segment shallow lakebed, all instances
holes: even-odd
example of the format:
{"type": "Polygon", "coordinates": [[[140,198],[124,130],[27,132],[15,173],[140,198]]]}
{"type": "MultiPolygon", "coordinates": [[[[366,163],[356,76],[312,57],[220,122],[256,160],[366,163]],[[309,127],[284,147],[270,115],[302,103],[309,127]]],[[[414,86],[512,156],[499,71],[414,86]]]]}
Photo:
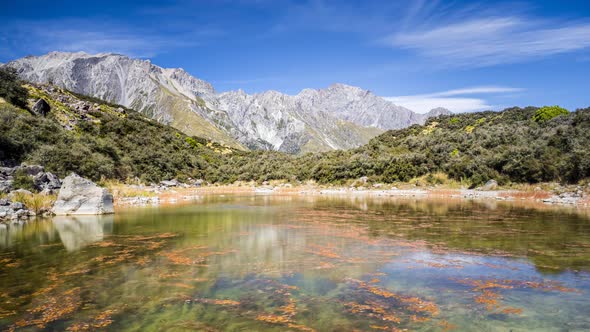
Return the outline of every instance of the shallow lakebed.
{"type": "Polygon", "coordinates": [[[464,331],[581,331],[590,329],[590,217],[567,210],[518,207],[509,203],[371,198],[365,197],[318,197],[246,195],[205,196],[188,205],[121,210],[110,216],[58,217],[48,220],[0,228],[0,330],[83,330],[180,331],[191,330],[214,331],[397,331],[464,331]]]}

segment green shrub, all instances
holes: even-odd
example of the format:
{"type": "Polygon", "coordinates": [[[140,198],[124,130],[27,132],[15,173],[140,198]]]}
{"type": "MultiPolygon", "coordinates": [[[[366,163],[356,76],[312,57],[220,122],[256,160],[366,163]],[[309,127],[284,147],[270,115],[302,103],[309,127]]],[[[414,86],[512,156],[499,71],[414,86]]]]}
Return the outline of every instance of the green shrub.
{"type": "Polygon", "coordinates": [[[16,171],[16,172],[13,179],[13,187],[17,189],[25,189],[31,191],[36,191],[33,178],[26,173],[27,172],[21,169],[20,169],[16,171]]]}
{"type": "Polygon", "coordinates": [[[565,109],[556,105],[554,106],[545,106],[537,110],[532,118],[534,122],[544,122],[552,119],[558,116],[563,115],[567,115],[569,112],[565,109]]]}
{"type": "Polygon", "coordinates": [[[28,90],[22,86],[22,83],[17,74],[16,69],[9,67],[3,66],[5,67],[0,67],[0,97],[4,98],[8,102],[18,107],[27,108],[28,90]]]}

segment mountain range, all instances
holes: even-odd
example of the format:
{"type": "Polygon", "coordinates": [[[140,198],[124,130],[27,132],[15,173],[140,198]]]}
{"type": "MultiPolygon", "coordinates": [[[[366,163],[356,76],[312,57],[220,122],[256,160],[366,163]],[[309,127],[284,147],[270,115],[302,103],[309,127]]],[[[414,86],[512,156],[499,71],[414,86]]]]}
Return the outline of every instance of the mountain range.
{"type": "Polygon", "coordinates": [[[16,68],[21,79],[37,83],[50,83],[78,93],[98,98],[134,109],[165,124],[169,124],[189,135],[199,136],[241,149],[261,149],[300,153],[354,148],[367,143],[370,139],[386,130],[403,128],[415,124],[422,124],[430,117],[450,113],[447,109],[437,108],[426,114],[419,114],[388,101],[366,90],[343,84],[334,84],[324,89],[305,89],[296,95],[288,95],[272,90],[254,94],[248,94],[241,90],[218,93],[210,83],[194,77],[181,68],[169,69],[154,65],[149,60],[135,59],[112,53],[91,55],[86,53],[53,52],[40,56],[30,56],[12,61],[6,65],[16,68]]]}

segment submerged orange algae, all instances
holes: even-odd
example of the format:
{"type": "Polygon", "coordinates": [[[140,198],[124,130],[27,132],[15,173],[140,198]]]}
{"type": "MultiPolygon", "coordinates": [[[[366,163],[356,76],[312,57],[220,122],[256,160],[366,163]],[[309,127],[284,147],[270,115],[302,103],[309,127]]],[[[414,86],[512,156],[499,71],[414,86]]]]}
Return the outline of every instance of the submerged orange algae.
{"type": "Polygon", "coordinates": [[[100,247],[104,248],[109,247],[119,246],[121,245],[114,243],[116,242],[110,241],[102,241],[100,242],[96,242],[90,245],[91,246],[100,247]]]}
{"type": "Polygon", "coordinates": [[[256,318],[257,321],[261,321],[266,323],[273,324],[284,325],[291,329],[307,332],[314,332],[314,329],[301,324],[297,324],[291,321],[289,317],[283,315],[269,314],[259,314],[256,318]]]}
{"type": "Polygon", "coordinates": [[[311,248],[306,251],[307,252],[316,255],[328,258],[341,258],[341,256],[335,253],[333,248],[324,246],[314,245],[307,245],[311,248]]]}
{"type": "Polygon", "coordinates": [[[473,287],[472,291],[481,293],[474,297],[476,303],[485,304],[488,311],[494,311],[498,309],[500,313],[507,314],[521,314],[523,309],[508,307],[503,308],[499,302],[501,296],[497,291],[518,288],[523,288],[538,289],[544,291],[571,292],[579,292],[579,290],[571,288],[565,287],[560,283],[553,281],[524,281],[505,279],[506,280],[492,279],[487,280],[465,279],[456,280],[456,281],[463,284],[473,287]]]}
{"type": "Polygon", "coordinates": [[[108,326],[113,323],[112,317],[116,312],[116,310],[105,310],[94,317],[91,322],[87,322],[77,323],[70,326],[65,330],[75,332],[80,331],[84,331],[100,329],[108,326]]]}
{"type": "Polygon", "coordinates": [[[310,332],[315,332],[315,329],[300,324],[288,323],[287,326],[288,327],[299,331],[310,332]]]}
{"type": "Polygon", "coordinates": [[[282,312],[285,317],[291,318],[297,313],[296,308],[295,300],[291,298],[289,298],[287,304],[282,306],[278,309],[281,313],[282,312]]]}
{"type": "Polygon", "coordinates": [[[443,332],[445,332],[456,329],[457,327],[457,325],[451,323],[445,320],[443,320],[438,323],[438,324],[442,329],[443,332]]]}
{"type": "Polygon", "coordinates": [[[9,258],[5,258],[0,260],[0,266],[11,268],[15,268],[20,266],[22,264],[17,259],[9,258]]]}
{"type": "Polygon", "coordinates": [[[172,287],[176,287],[188,289],[193,289],[194,287],[190,285],[178,282],[176,283],[168,283],[167,285],[172,287]]]}
{"type": "Polygon", "coordinates": [[[13,316],[17,314],[17,312],[13,310],[8,310],[0,309],[0,319],[3,319],[8,317],[13,316]]]}
{"type": "Polygon", "coordinates": [[[350,282],[354,284],[360,289],[378,297],[373,300],[365,300],[364,303],[348,302],[344,304],[348,311],[352,313],[359,313],[369,317],[376,318],[383,321],[387,321],[395,323],[401,323],[402,316],[414,322],[424,322],[439,314],[439,308],[435,303],[416,297],[401,295],[382,288],[376,287],[363,281],[354,279],[346,279],[350,282]],[[394,314],[394,309],[399,312],[394,314]]]}
{"type": "Polygon", "coordinates": [[[311,332],[315,331],[314,329],[297,323],[293,320],[297,313],[297,305],[296,301],[292,296],[292,291],[297,291],[299,287],[291,285],[284,284],[275,280],[269,279],[264,280],[260,280],[262,286],[264,286],[263,290],[276,305],[277,301],[280,305],[272,312],[258,313],[254,319],[260,321],[271,324],[275,324],[285,326],[290,329],[307,332],[311,332]]]}
{"type": "Polygon", "coordinates": [[[495,309],[499,308],[498,301],[501,297],[498,293],[487,289],[484,289],[481,294],[476,296],[475,301],[476,303],[485,304],[488,311],[492,311],[495,309]]]}
{"type": "Polygon", "coordinates": [[[39,305],[28,310],[28,312],[32,317],[25,319],[18,320],[15,324],[16,327],[22,327],[35,326],[39,328],[45,328],[47,324],[56,321],[72,314],[81,306],[80,293],[80,288],[78,287],[66,291],[59,295],[44,298],[39,305]]]}
{"type": "Polygon", "coordinates": [[[171,262],[174,264],[179,265],[193,265],[193,264],[202,262],[203,260],[197,262],[193,259],[185,256],[180,255],[180,253],[173,251],[172,252],[168,252],[162,253],[160,254],[165,257],[171,262]]]}
{"type": "Polygon", "coordinates": [[[519,308],[507,307],[503,309],[502,308],[501,313],[506,314],[514,314],[518,315],[522,314],[523,310],[519,308]]]}
{"type": "Polygon", "coordinates": [[[369,302],[366,304],[362,304],[354,302],[343,303],[346,309],[350,312],[356,314],[362,314],[369,317],[378,319],[382,321],[386,321],[398,324],[402,320],[392,312],[387,310],[389,309],[383,305],[376,302],[369,302]]]}
{"type": "Polygon", "coordinates": [[[213,299],[201,298],[197,298],[193,301],[200,303],[211,304],[223,306],[239,306],[240,302],[238,301],[226,299],[213,299]]]}
{"type": "Polygon", "coordinates": [[[290,322],[290,318],[287,317],[282,315],[268,314],[259,314],[256,318],[256,320],[263,321],[268,323],[277,324],[285,324],[290,322]]]}
{"type": "Polygon", "coordinates": [[[205,262],[206,262],[208,257],[216,255],[224,255],[237,252],[236,250],[231,249],[223,251],[201,251],[209,247],[204,246],[196,246],[192,247],[178,249],[161,253],[161,255],[165,257],[175,265],[193,265],[206,266],[205,262]],[[198,250],[202,252],[191,254],[186,253],[194,250],[198,250]]]}

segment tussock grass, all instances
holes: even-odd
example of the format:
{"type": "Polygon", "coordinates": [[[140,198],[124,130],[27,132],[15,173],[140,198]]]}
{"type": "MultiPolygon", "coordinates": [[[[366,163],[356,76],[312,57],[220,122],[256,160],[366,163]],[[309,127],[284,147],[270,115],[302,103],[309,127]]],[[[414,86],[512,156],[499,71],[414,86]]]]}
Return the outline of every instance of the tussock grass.
{"type": "Polygon", "coordinates": [[[100,182],[101,186],[105,187],[112,193],[115,198],[124,197],[153,197],[158,195],[156,193],[148,189],[143,189],[131,186],[117,180],[104,180],[100,182]]]}
{"type": "Polygon", "coordinates": [[[412,178],[408,183],[417,186],[442,186],[446,188],[453,189],[467,188],[471,186],[471,182],[464,180],[458,181],[450,178],[446,173],[442,172],[436,172],[434,173],[429,173],[419,177],[412,178]]]}
{"type": "Polygon", "coordinates": [[[34,211],[37,215],[41,212],[50,210],[57,199],[57,195],[45,195],[36,193],[28,194],[20,192],[15,192],[11,200],[14,202],[19,202],[25,205],[27,209],[34,211]]]}

